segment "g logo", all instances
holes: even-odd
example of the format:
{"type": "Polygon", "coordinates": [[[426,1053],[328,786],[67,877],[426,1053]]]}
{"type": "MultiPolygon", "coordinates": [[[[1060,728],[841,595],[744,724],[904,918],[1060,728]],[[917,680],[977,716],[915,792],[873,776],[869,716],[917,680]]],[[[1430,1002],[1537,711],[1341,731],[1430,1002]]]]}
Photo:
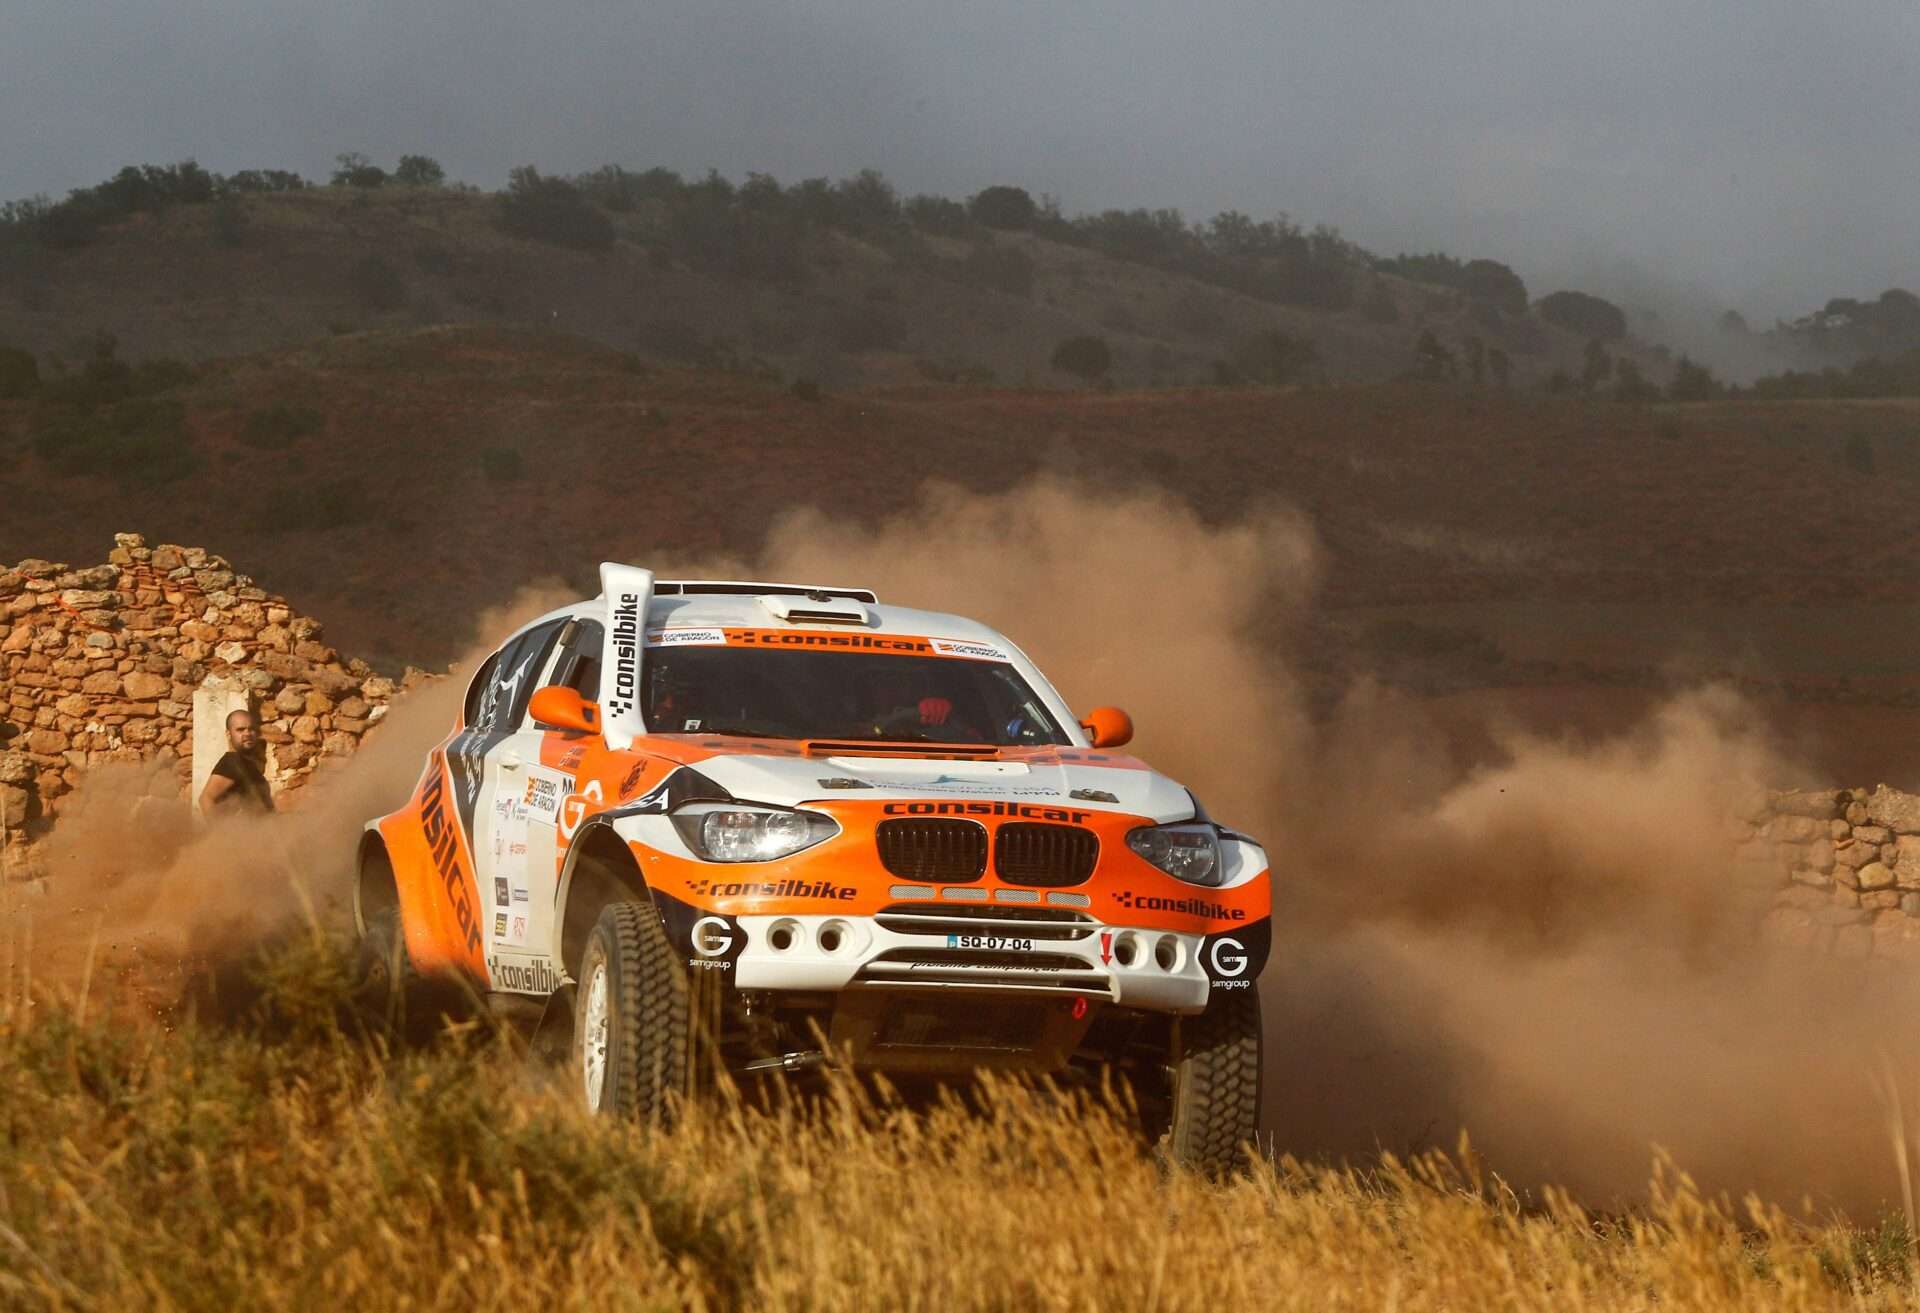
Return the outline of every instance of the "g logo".
{"type": "Polygon", "coordinates": [[[589,807],[603,802],[603,791],[599,780],[591,780],[580,793],[570,795],[560,804],[559,829],[563,838],[570,840],[588,814],[589,807]]]}
{"type": "Polygon", "coordinates": [[[734,931],[723,917],[709,915],[701,918],[694,923],[690,936],[693,949],[700,956],[713,958],[725,955],[734,945],[734,931]]]}
{"type": "Polygon", "coordinates": [[[1238,939],[1224,937],[1215,941],[1211,948],[1211,963],[1216,975],[1227,978],[1239,977],[1247,968],[1250,963],[1243,944],[1238,939]]]}

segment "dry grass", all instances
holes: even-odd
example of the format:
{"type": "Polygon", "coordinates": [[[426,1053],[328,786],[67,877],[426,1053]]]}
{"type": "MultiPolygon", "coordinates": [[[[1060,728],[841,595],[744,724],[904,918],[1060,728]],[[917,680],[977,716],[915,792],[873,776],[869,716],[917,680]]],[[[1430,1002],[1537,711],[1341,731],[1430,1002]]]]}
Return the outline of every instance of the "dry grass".
{"type": "Polygon", "coordinates": [[[812,1101],[756,1110],[733,1103],[704,1106],[673,1134],[588,1118],[571,1103],[553,1071],[474,1023],[445,1033],[430,1049],[390,1052],[335,1024],[344,973],[330,954],[303,949],[274,963],[245,1022],[176,1028],[80,1020],[70,1003],[6,1004],[0,1019],[0,1309],[625,1309],[746,1307],[776,1309],[1804,1309],[1908,1307],[1905,1227],[1867,1232],[1797,1224],[1773,1209],[1703,1199],[1683,1175],[1657,1168],[1649,1207],[1634,1216],[1597,1219],[1555,1193],[1526,1206],[1465,1154],[1351,1171],[1253,1160],[1242,1178],[1216,1184],[1158,1166],[1116,1119],[1083,1101],[998,1084],[915,1108],[841,1083],[812,1101]]]}

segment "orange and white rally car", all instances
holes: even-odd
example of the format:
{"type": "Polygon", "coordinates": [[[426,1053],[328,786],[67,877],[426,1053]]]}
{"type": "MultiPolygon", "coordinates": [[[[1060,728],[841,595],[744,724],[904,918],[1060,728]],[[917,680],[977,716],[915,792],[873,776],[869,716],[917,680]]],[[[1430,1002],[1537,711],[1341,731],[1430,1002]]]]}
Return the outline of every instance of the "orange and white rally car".
{"type": "Polygon", "coordinates": [[[474,673],[459,725],[432,753],[409,803],[364,829],[354,910],[370,961],[409,973],[456,975],[499,995],[573,994],[574,1064],[593,1108],[653,1116],[684,1083],[697,1039],[734,1072],[790,1070],[830,1060],[888,1072],[946,1074],[996,1067],[1061,1074],[1116,1069],[1179,1159],[1207,1168],[1227,1165],[1255,1130],[1261,1076],[1258,977],[1271,942],[1267,854],[1254,840],[1214,823],[1187,789],[1116,750],[1132,736],[1125,714],[1105,707],[1080,718],[1005,636],[957,616],[880,605],[870,590],[790,584],[660,581],[643,568],[602,564],[603,597],[558,610],[513,633],[474,673]]]}

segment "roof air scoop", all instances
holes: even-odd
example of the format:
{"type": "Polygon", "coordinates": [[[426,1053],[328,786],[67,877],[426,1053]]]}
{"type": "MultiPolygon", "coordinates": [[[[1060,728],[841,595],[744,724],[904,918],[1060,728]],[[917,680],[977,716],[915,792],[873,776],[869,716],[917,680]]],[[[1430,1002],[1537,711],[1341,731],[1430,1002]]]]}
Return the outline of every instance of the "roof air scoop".
{"type": "Polygon", "coordinates": [[[832,597],[817,592],[808,595],[792,594],[761,594],[758,599],[762,606],[777,619],[793,624],[840,625],[866,626],[873,623],[873,613],[865,602],[843,597],[832,597]]]}

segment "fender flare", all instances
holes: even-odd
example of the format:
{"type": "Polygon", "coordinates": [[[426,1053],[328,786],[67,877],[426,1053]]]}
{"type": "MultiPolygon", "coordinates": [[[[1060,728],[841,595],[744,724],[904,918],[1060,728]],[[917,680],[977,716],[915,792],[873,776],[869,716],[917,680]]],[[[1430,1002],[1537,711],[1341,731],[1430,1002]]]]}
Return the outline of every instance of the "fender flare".
{"type": "Polygon", "coordinates": [[[566,932],[577,870],[591,839],[603,833],[614,840],[629,856],[627,872],[631,879],[625,881],[657,915],[661,915],[657,900],[637,860],[632,858],[627,839],[619,835],[615,822],[619,818],[611,813],[599,813],[583,821],[570,840],[556,887],[551,954],[566,981],[573,980],[571,965],[567,960],[566,932]]]}

